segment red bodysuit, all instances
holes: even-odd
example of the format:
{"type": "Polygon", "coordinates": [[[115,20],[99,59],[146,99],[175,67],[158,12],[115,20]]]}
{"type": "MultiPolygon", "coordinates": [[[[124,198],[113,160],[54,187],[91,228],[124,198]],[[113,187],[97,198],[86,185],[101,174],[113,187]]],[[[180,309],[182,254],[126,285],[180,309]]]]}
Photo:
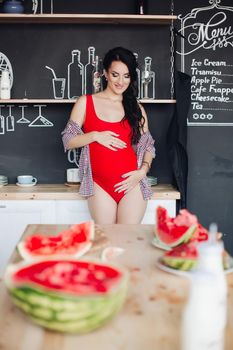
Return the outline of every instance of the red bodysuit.
{"type": "Polygon", "coordinates": [[[119,193],[114,191],[114,185],[124,180],[121,176],[126,173],[137,169],[137,160],[136,155],[131,144],[131,128],[127,120],[116,122],[108,122],[103,120],[98,117],[95,111],[92,95],[87,95],[86,112],[86,116],[83,128],[84,132],[86,133],[94,131],[112,131],[119,135],[118,137],[127,144],[127,147],[122,149],[118,149],[114,151],[96,142],[92,142],[89,146],[90,150],[90,158],[93,180],[104,190],[105,190],[118,204],[124,195],[124,191],[119,193]]]}

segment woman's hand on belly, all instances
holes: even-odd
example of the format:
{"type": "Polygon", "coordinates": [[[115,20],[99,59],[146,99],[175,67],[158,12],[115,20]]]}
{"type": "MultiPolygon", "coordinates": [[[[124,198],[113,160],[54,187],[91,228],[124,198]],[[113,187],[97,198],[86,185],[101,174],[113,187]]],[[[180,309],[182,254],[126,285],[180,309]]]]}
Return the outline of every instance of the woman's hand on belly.
{"type": "Polygon", "coordinates": [[[125,194],[131,190],[146,176],[146,172],[142,169],[138,169],[138,170],[131,171],[122,175],[123,178],[127,178],[126,179],[114,185],[115,191],[116,192],[120,193],[120,192],[124,191],[125,194]]]}
{"type": "Polygon", "coordinates": [[[114,151],[117,151],[117,149],[122,149],[127,147],[127,144],[118,137],[119,135],[111,131],[107,131],[97,132],[96,130],[95,141],[98,143],[114,151]]]}

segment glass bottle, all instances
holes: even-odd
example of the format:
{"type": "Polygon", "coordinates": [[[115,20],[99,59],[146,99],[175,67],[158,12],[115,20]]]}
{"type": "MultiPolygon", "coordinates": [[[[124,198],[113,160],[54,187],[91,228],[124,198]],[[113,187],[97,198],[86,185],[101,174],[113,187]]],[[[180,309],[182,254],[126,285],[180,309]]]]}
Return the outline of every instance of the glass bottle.
{"type": "MultiPolygon", "coordinates": [[[[141,94],[141,76],[140,78],[141,74],[140,70],[137,66],[136,70],[137,76],[138,95],[137,98],[140,98],[141,94]]],[[[136,59],[137,63],[138,61],[138,54],[136,53],[134,53],[134,55],[136,59]]]]}
{"type": "Polygon", "coordinates": [[[95,63],[94,68],[92,72],[92,92],[95,93],[102,91],[102,71],[100,61],[98,56],[96,56],[95,59],[95,63]]]}
{"type": "Polygon", "coordinates": [[[0,98],[3,99],[10,99],[11,97],[11,91],[10,78],[9,71],[5,70],[3,71],[2,72],[1,80],[0,91],[0,98]]]}
{"type": "Polygon", "coordinates": [[[210,226],[210,238],[208,242],[199,244],[198,251],[199,258],[197,271],[191,275],[191,285],[190,296],[183,315],[182,324],[182,350],[205,350],[209,349],[216,350],[224,350],[224,333],[226,322],[226,317],[227,287],[225,275],[223,269],[223,243],[216,240],[217,229],[210,226]]]}
{"type": "Polygon", "coordinates": [[[136,0],[137,2],[137,13],[141,15],[143,15],[147,14],[147,0],[136,0]]]}
{"type": "Polygon", "coordinates": [[[84,69],[85,73],[84,84],[84,93],[87,94],[91,94],[92,92],[92,73],[95,66],[95,48],[91,46],[92,47],[88,47],[88,62],[85,66],[84,69]]]}
{"type": "Polygon", "coordinates": [[[141,98],[146,99],[154,99],[155,97],[155,71],[154,73],[151,69],[152,58],[150,57],[145,57],[144,61],[144,65],[141,74],[141,98]]]}
{"type": "Polygon", "coordinates": [[[78,50],[73,50],[72,53],[72,60],[68,65],[68,74],[67,78],[68,84],[68,98],[71,99],[75,99],[80,96],[84,93],[84,67],[82,63],[80,62],[80,58],[81,52],[78,50]]]}

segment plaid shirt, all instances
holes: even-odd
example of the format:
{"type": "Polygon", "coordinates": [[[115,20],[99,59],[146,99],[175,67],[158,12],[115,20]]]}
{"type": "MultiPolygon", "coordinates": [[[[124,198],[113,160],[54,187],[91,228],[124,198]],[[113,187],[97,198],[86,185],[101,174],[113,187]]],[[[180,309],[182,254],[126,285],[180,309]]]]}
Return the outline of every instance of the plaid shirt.
{"type": "MultiPolygon", "coordinates": [[[[80,154],[79,163],[80,179],[81,183],[79,193],[82,196],[90,196],[94,195],[94,186],[91,167],[89,149],[89,145],[85,145],[87,146],[83,146],[80,154]]],[[[149,131],[143,134],[142,134],[136,146],[135,152],[136,150],[138,168],[141,167],[145,152],[150,152],[154,159],[155,155],[154,141],[149,131]]],[[[79,125],[75,121],[69,120],[62,134],[62,139],[65,151],[67,151],[67,145],[70,140],[77,135],[83,134],[83,132],[79,125]]],[[[140,182],[140,186],[143,196],[144,200],[148,200],[152,197],[152,192],[147,180],[147,177],[144,177],[140,182]]]]}

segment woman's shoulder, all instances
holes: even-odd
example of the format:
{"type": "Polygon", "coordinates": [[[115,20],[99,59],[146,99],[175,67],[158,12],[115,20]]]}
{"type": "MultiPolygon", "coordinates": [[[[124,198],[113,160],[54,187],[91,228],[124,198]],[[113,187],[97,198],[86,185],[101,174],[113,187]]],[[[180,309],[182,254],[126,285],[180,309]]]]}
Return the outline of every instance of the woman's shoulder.
{"type": "Polygon", "coordinates": [[[78,98],[75,103],[75,105],[81,106],[82,105],[86,105],[87,97],[87,95],[83,95],[79,97],[78,98]]]}

